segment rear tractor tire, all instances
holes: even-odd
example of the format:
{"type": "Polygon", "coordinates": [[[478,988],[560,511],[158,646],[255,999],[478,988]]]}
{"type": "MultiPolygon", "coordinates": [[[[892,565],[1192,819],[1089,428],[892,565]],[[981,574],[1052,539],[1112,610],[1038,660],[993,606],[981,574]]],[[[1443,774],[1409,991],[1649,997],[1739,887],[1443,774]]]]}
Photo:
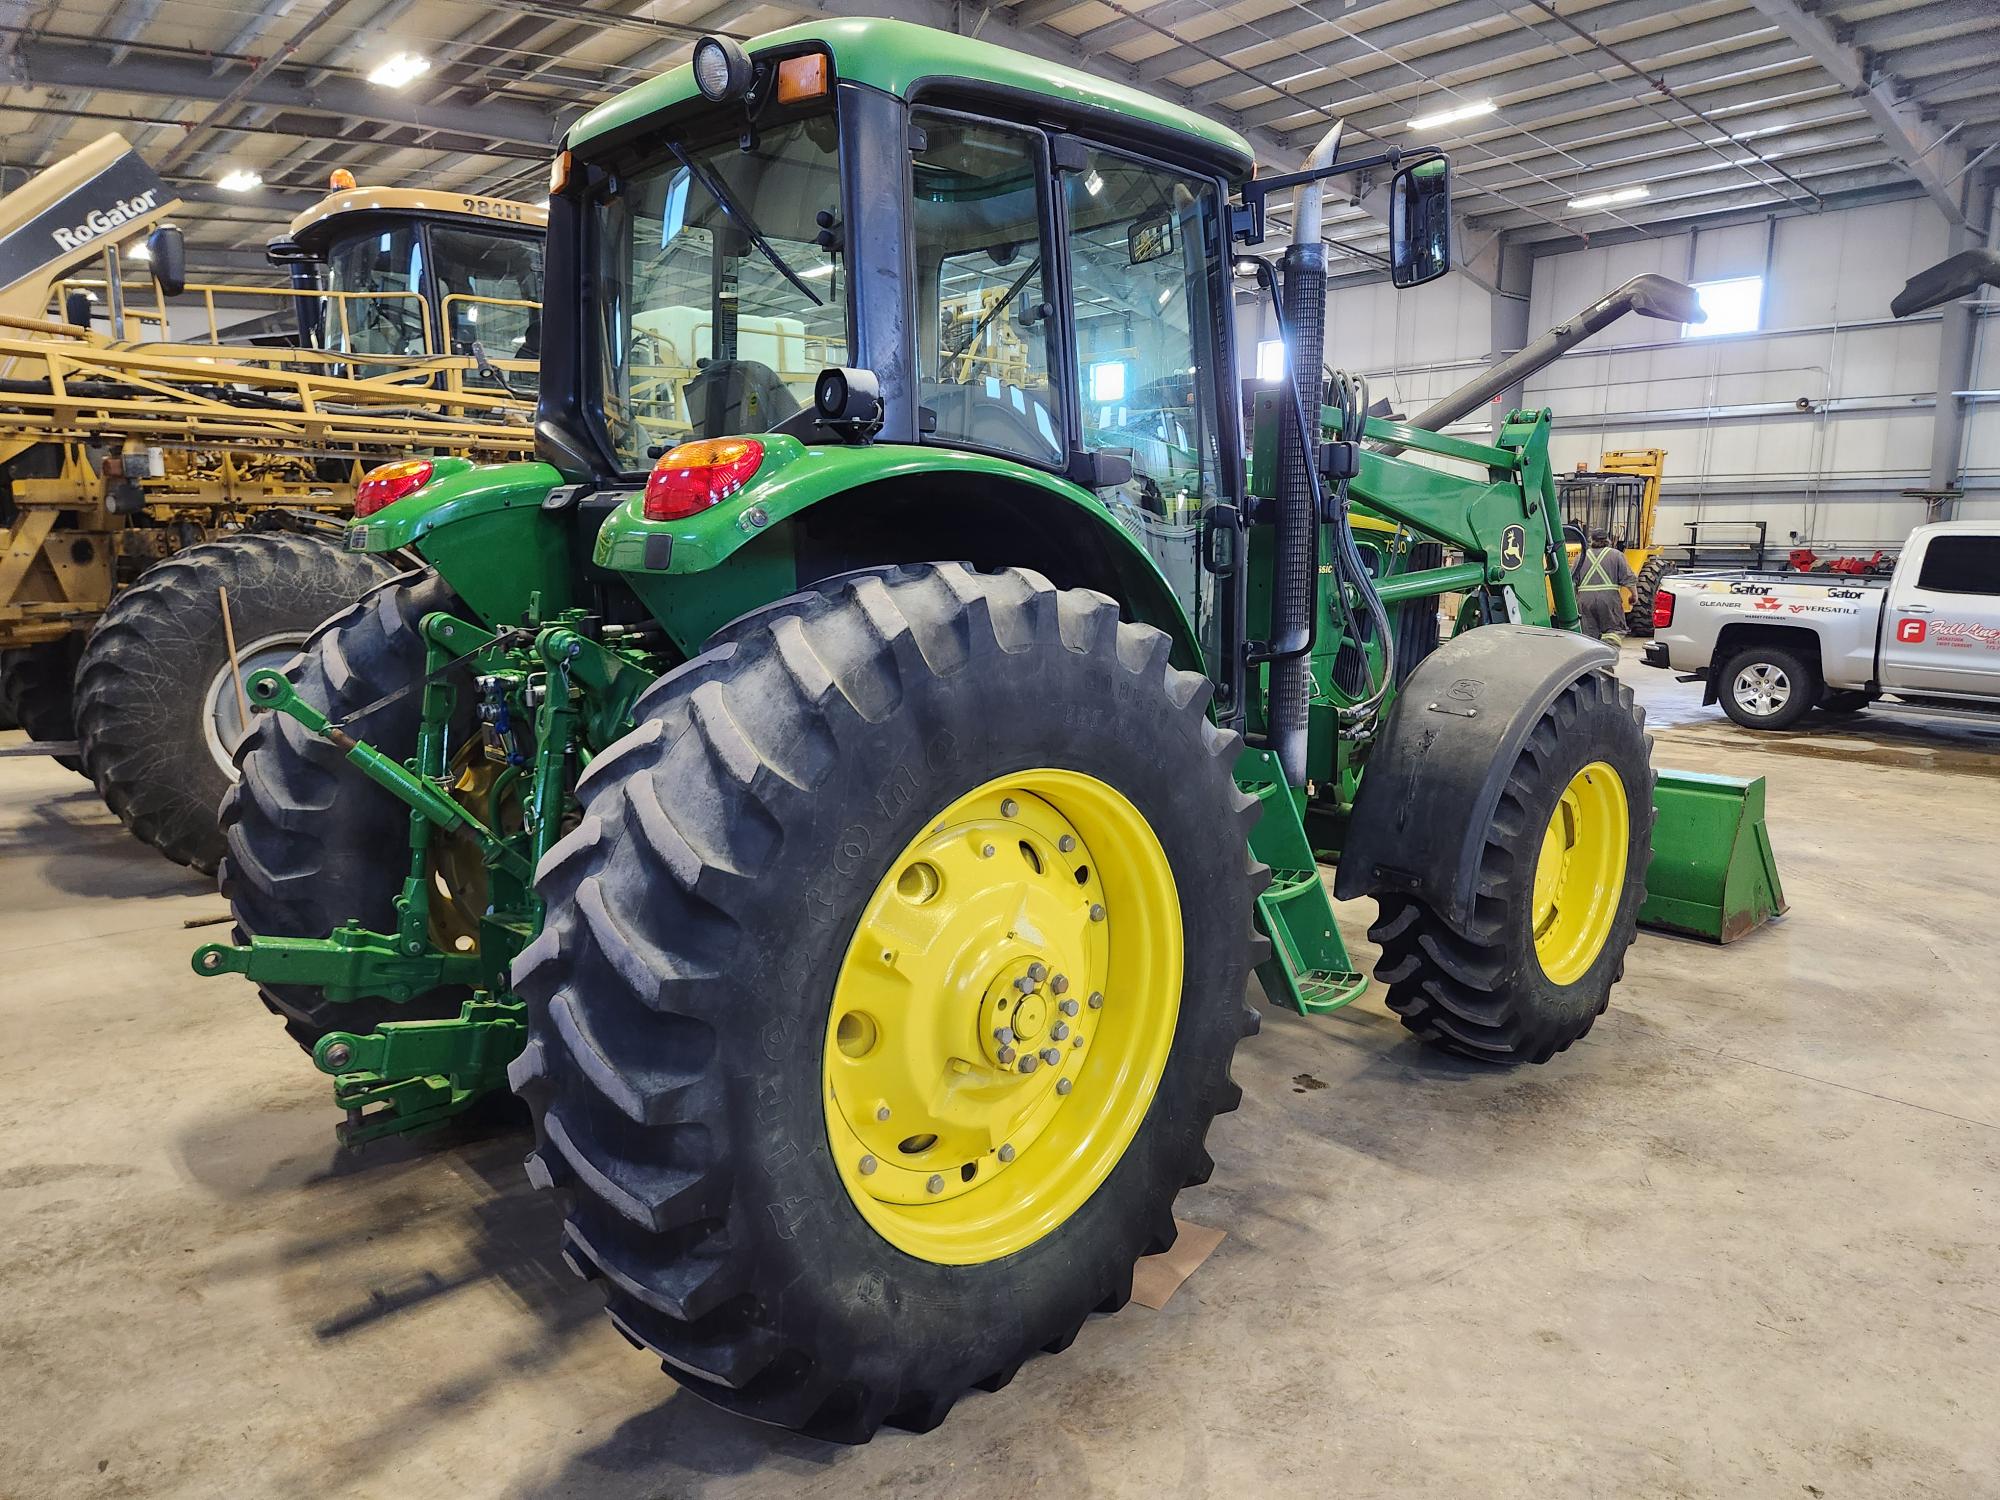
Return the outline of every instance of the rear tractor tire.
{"type": "MultiPolygon", "coordinates": [[[[73,632],[61,640],[0,652],[0,711],[35,742],[72,742],[76,737],[74,705],[74,675],[83,637],[73,632]]],[[[66,768],[83,774],[82,760],[69,754],[54,757],[66,768]]]]}
{"type": "Polygon", "coordinates": [[[77,673],[77,719],[83,762],[107,804],[134,835],[176,862],[213,874],[225,848],[217,807],[235,779],[234,754],[245,734],[224,630],[220,590],[225,590],[242,676],[260,669],[284,667],[318,625],[394,574],[393,566],[372,555],[346,552],[332,539],[286,532],[247,533],[187,548],[154,566],[112,603],[90,636],[77,673]]]}
{"type": "MultiPolygon", "coordinates": [[[[239,943],[255,935],[322,938],[350,920],[376,931],[395,931],[395,900],[409,868],[409,815],[406,805],[360,773],[337,748],[280,713],[259,713],[236,756],[240,779],[224,796],[219,815],[227,846],[218,871],[221,892],[231,905],[239,943]]],[[[300,696],[358,737],[399,760],[415,754],[427,653],[419,625],[431,611],[462,611],[455,595],[433,571],[419,571],[394,577],[315,630],[285,672],[300,696]],[[413,690],[361,718],[346,717],[407,685],[413,690]]],[[[463,986],[441,986],[400,1003],[380,998],[332,1002],[313,986],[268,985],[259,994],[308,1053],[331,1030],[366,1032],[386,1021],[456,1016],[469,993],[463,986]]],[[[476,929],[478,895],[457,903],[433,891],[433,937],[462,945],[476,929]]],[[[471,696],[462,682],[452,742],[465,744],[473,730],[471,696]]]]}
{"type": "Polygon", "coordinates": [[[511,1077],[537,1120],[530,1178],[566,1195],[565,1257],[580,1274],[602,1278],[613,1322],[682,1384],[731,1411],[833,1440],[864,1441],[882,1424],[930,1429],[969,1388],[999,1389],[1035,1351],[1066,1348],[1089,1315],[1125,1304],[1136,1258],[1173,1242],[1173,1199],[1212,1170],[1203,1143],[1212,1117],[1238,1103],[1229,1062],[1256,1019],[1246,1004],[1255,893],[1270,876],[1246,849],[1254,804],[1231,779],[1238,740],[1206,719],[1207,682],[1170,666],[1165,635],[1121,620],[1112,600],[1025,573],[933,564],[850,578],[745,616],[640,701],[637,729],[597,758],[579,784],[583,821],[541,865],[549,925],[514,965],[530,1035],[511,1077]]]}
{"type": "Polygon", "coordinates": [[[1620,976],[1644,897],[1654,811],[1647,739],[1631,692],[1607,672],[1591,671],[1564,689],[1546,708],[1514,760],[1484,835],[1473,917],[1464,932],[1450,928],[1421,900],[1383,893],[1371,937],[1383,949],[1375,975],[1387,988],[1387,1004],[1419,1038],[1465,1056],[1501,1064],[1544,1063],[1589,1032],[1620,976]]]}

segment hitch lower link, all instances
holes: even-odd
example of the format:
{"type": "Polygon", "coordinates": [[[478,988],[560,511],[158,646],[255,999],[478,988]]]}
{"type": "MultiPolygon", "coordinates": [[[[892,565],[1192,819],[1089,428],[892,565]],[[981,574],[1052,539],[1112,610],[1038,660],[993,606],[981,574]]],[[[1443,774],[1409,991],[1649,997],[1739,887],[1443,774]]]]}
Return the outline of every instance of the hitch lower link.
{"type": "MultiPolygon", "coordinates": [[[[446,985],[475,990],[458,1017],[386,1022],[368,1033],[330,1032],[312,1048],[314,1065],[334,1078],[336,1104],[347,1113],[339,1136],[345,1145],[436,1127],[506,1085],[506,1068],[526,1042],[520,1002],[490,995],[506,965],[497,948],[516,948],[527,934],[490,912],[481,925],[483,952],[442,951],[431,939],[428,849],[435,830],[474,840],[494,874],[528,885],[533,867],[524,853],[441,789],[421,768],[444,754],[432,728],[443,716],[429,700],[417,755],[408,765],[353,737],[301,699],[280,672],[258,671],[245,680],[246,696],[258,710],[283,713],[338,749],[363,773],[411,808],[412,865],[395,903],[398,930],[388,935],[348,922],[324,938],[253,936],[246,945],[204,944],[191,958],[196,974],[240,974],[261,984],[311,987],[336,1003],[373,996],[399,1003],[446,985]]],[[[477,628],[436,615],[425,622],[435,666],[447,636],[477,628]]],[[[427,678],[426,698],[452,690],[427,678]]]]}

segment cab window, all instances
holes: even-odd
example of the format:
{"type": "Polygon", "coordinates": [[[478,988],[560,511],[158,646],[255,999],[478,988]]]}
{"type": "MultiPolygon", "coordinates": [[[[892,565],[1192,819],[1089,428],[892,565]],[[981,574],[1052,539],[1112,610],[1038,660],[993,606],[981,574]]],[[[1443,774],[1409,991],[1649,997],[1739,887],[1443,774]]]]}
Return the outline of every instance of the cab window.
{"type": "Polygon", "coordinates": [[[1061,463],[1065,449],[1052,380],[1054,319],[1044,237],[1042,144],[1036,133],[920,108],[911,114],[923,141],[913,160],[913,221],[918,287],[919,397],[931,441],[998,452],[1048,466],[1061,463]]]}
{"type": "Polygon", "coordinates": [[[1218,316],[1226,316],[1217,216],[1220,211],[1215,185],[1102,150],[1091,150],[1083,170],[1065,173],[1070,272],[1075,305],[1081,435],[1084,447],[1129,456],[1135,475],[1125,498],[1149,517],[1175,525],[1190,522],[1202,503],[1221,494],[1216,357],[1218,316]]]}

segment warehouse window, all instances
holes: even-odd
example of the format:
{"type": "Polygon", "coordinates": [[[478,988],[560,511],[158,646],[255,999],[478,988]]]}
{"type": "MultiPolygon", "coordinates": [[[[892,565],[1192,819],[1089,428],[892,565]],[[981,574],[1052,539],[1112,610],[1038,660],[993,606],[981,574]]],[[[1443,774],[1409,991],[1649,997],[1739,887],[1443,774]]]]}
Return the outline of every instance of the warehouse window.
{"type": "Polygon", "coordinates": [[[1683,324],[1683,336],[1693,338],[1753,332],[1760,328],[1764,279],[1760,276],[1693,283],[1706,317],[1702,323],[1683,324]]]}
{"type": "Polygon", "coordinates": [[[1285,349],[1282,339],[1268,339],[1258,341],[1256,354],[1257,380],[1262,383],[1277,383],[1283,379],[1285,372],[1285,349]]]}

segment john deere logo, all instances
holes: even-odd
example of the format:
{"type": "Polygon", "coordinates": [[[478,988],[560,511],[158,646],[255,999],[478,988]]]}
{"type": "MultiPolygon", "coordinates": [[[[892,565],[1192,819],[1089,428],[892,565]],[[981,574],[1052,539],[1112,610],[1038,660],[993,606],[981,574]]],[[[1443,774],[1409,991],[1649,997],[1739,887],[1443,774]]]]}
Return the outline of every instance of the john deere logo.
{"type": "Polygon", "coordinates": [[[1525,558],[1526,540],[1525,528],[1518,523],[1505,528],[1501,541],[1500,554],[1503,565],[1510,570],[1519,567],[1525,558]]]}

